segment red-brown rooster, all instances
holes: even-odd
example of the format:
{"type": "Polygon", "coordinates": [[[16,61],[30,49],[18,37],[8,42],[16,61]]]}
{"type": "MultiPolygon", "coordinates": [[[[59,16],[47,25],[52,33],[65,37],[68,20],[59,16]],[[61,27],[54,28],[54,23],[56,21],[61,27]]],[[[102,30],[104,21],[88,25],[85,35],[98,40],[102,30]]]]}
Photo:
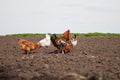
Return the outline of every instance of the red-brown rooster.
{"type": "Polygon", "coordinates": [[[40,47],[41,46],[35,43],[31,42],[30,42],[24,39],[19,39],[18,42],[19,45],[22,50],[26,52],[25,53],[29,54],[30,52],[31,51],[36,49],[40,47]]]}
{"type": "Polygon", "coordinates": [[[76,36],[75,34],[73,38],[71,38],[70,42],[69,39],[70,30],[67,30],[67,31],[63,33],[62,37],[57,37],[56,34],[53,34],[51,37],[51,41],[56,48],[57,48],[59,52],[65,53],[70,52],[73,46],[77,44],[74,44],[78,41],[76,39],[76,41],[72,39],[74,38],[75,40],[76,36]]]}
{"type": "Polygon", "coordinates": [[[58,52],[66,53],[65,52],[64,48],[65,50],[66,41],[69,41],[70,30],[69,29],[63,33],[61,37],[57,37],[56,34],[53,34],[51,37],[51,41],[53,44],[58,50],[58,52]]]}
{"type": "Polygon", "coordinates": [[[51,41],[53,44],[58,50],[58,52],[62,52],[63,53],[66,42],[62,40],[62,39],[57,37],[56,34],[53,34],[51,37],[51,41]]]}

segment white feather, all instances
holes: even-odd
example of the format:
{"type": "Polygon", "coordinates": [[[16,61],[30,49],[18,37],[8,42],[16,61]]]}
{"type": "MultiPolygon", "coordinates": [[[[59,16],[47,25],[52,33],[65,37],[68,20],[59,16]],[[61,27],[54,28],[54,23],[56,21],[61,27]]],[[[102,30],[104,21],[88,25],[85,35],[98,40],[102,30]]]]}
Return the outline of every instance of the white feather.
{"type": "Polygon", "coordinates": [[[71,42],[74,48],[77,44],[77,39],[76,38],[74,39],[75,38],[71,39],[71,42]]]}
{"type": "Polygon", "coordinates": [[[38,44],[42,46],[43,47],[47,47],[51,45],[50,35],[46,34],[46,37],[38,42],[38,44]]]}

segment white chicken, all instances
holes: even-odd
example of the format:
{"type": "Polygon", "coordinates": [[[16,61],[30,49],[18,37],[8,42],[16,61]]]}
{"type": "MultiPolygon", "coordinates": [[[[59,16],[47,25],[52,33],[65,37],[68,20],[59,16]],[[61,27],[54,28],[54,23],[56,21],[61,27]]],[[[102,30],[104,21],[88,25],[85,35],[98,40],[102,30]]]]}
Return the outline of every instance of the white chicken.
{"type": "Polygon", "coordinates": [[[74,37],[71,38],[71,42],[74,48],[77,44],[77,39],[75,34],[74,37]]]}
{"type": "Polygon", "coordinates": [[[42,47],[49,47],[51,45],[50,34],[49,36],[46,32],[46,37],[38,42],[39,43],[36,43],[42,47]]]}

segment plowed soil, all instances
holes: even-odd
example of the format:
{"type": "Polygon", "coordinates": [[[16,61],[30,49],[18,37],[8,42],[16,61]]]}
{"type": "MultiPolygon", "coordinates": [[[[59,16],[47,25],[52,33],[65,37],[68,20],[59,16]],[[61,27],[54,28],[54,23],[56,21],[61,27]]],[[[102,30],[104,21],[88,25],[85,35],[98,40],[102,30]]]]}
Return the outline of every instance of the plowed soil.
{"type": "Polygon", "coordinates": [[[57,49],[52,45],[50,47],[46,48],[42,47],[44,48],[37,49],[33,51],[28,55],[24,54],[24,51],[21,50],[18,44],[18,38],[22,38],[26,39],[35,43],[41,39],[43,38],[37,37],[17,37],[5,36],[1,36],[0,39],[0,80],[80,80],[80,77],[83,76],[86,78],[88,78],[90,80],[120,80],[120,37],[84,37],[78,38],[78,42],[77,46],[73,48],[71,52],[66,54],[57,53],[57,49]],[[25,56],[26,56],[26,58],[22,58],[25,56]]]}

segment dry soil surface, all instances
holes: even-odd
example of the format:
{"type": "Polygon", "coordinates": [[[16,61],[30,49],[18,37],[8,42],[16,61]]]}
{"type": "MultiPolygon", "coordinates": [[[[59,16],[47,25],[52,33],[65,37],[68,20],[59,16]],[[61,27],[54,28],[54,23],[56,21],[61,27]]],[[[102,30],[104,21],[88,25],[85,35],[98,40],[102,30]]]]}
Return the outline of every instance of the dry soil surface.
{"type": "Polygon", "coordinates": [[[23,53],[25,52],[21,50],[18,44],[18,40],[19,38],[23,38],[33,42],[36,43],[43,38],[37,37],[17,37],[5,36],[1,36],[0,39],[0,80],[83,80],[79,78],[86,78],[86,80],[120,80],[120,37],[84,37],[78,38],[78,42],[77,46],[73,48],[71,52],[66,54],[57,53],[57,49],[52,45],[50,47],[46,48],[42,47],[44,48],[37,49],[31,52],[31,54],[27,55],[23,53]],[[26,58],[23,57],[26,56],[26,58]]]}

